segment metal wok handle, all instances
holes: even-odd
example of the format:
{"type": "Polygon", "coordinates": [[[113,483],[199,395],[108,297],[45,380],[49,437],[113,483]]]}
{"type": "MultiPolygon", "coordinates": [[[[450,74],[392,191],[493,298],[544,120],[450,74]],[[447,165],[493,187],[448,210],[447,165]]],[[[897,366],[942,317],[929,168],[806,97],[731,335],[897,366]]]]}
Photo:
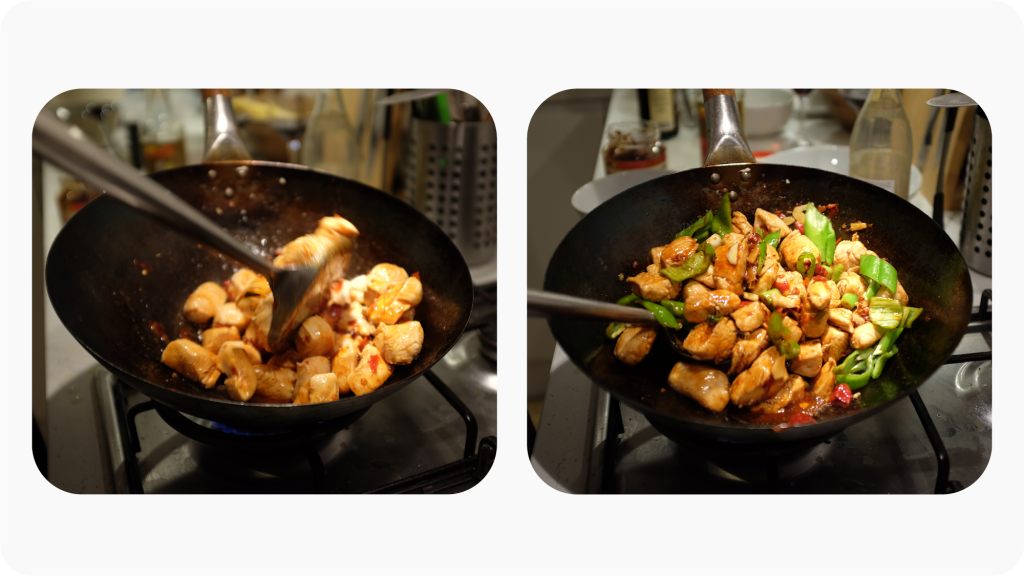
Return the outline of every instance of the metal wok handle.
{"type": "Polygon", "coordinates": [[[218,161],[247,161],[252,159],[239,135],[231,101],[230,89],[202,89],[202,93],[206,108],[206,151],[203,158],[203,163],[218,161]]]}
{"type": "Polygon", "coordinates": [[[705,109],[708,152],[703,166],[731,164],[752,164],[756,162],[743,135],[734,89],[704,89],[705,109]]]}
{"type": "Polygon", "coordinates": [[[555,293],[529,289],[527,295],[529,316],[540,317],[570,317],[582,319],[607,320],[638,324],[658,324],[650,310],[602,302],[555,293]]]}
{"type": "Polygon", "coordinates": [[[33,151],[65,170],[79,177],[92,186],[105,191],[129,206],[153,216],[175,229],[215,248],[270,278],[273,272],[270,264],[186,202],[156,182],[139,174],[135,170],[92,143],[72,136],[69,132],[70,126],[62,122],[49,112],[45,111],[38,116],[33,129],[33,151]]]}

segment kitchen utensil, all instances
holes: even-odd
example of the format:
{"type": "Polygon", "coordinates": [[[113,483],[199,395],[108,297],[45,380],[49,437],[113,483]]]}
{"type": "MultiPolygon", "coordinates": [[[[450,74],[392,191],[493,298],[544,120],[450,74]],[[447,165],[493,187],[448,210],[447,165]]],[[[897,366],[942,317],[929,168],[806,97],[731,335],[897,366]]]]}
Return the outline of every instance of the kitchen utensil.
{"type": "Polygon", "coordinates": [[[960,245],[960,249],[968,266],[974,270],[987,276],[992,276],[992,216],[993,212],[992,179],[992,137],[991,126],[985,112],[980,107],[976,109],[971,143],[968,154],[960,245]]]}
{"type": "MultiPolygon", "coordinates": [[[[709,162],[703,167],[655,179],[627,190],[594,209],[571,230],[554,253],[547,269],[544,290],[611,303],[630,292],[617,274],[633,272],[633,263],[709,210],[718,209],[723,194],[729,193],[733,209],[751,216],[756,208],[787,211],[808,200],[820,204],[839,203],[839,213],[831,220],[840,236],[849,239],[849,224],[860,220],[872,225],[858,234],[863,242],[893,263],[913,305],[923,307],[927,318],[903,334],[899,343],[900,353],[891,359],[881,377],[859,391],[862,396],[848,409],[834,407],[817,417],[816,423],[792,427],[776,432],[771,425],[746,422],[747,414],[732,407],[716,414],[666,387],[667,377],[677,356],[657,340],[650,355],[632,368],[613,358],[613,343],[605,336],[606,323],[555,318],[548,319],[552,332],[567,355],[590,379],[620,401],[642,412],[658,430],[670,437],[711,440],[720,445],[757,447],[826,439],[853,424],[880,412],[911,392],[942,365],[965,333],[971,310],[971,280],[961,254],[947,234],[918,208],[890,193],[853,178],[805,167],[733,162],[720,166],[709,162]]],[[[734,123],[713,123],[709,143],[729,143],[738,149],[742,139],[734,123]]],[[[713,103],[719,96],[711,96],[705,107],[711,111],[730,102],[713,103]]],[[[719,150],[712,148],[708,159],[723,157],[719,150]]],[[[711,119],[731,116],[727,114],[708,114],[711,119]]]]}
{"type": "MultiPolygon", "coordinates": [[[[922,143],[917,160],[914,164],[920,169],[924,169],[926,161],[928,148],[931,146],[934,127],[938,113],[938,107],[932,106],[929,110],[929,114],[926,126],[925,134],[922,143]]],[[[940,96],[945,91],[941,89],[935,89],[935,96],[940,96]]],[[[912,190],[911,195],[914,194],[912,190]]]]}
{"type": "Polygon", "coordinates": [[[377,105],[389,106],[395,104],[412,102],[429,98],[446,92],[446,89],[417,89],[402,92],[381,98],[377,101],[377,105]]]}
{"type": "Polygon", "coordinates": [[[928,106],[952,108],[960,107],[975,106],[978,104],[973,99],[962,93],[953,91],[955,92],[935,97],[927,101],[928,106]]]}
{"type": "Polygon", "coordinates": [[[662,338],[669,343],[674,352],[688,361],[701,362],[684,349],[673,331],[657,321],[653,313],[645,309],[591,300],[550,292],[528,289],[527,294],[529,316],[552,318],[553,317],[620,322],[644,325],[653,325],[658,328],[662,338]]]}
{"type": "Polygon", "coordinates": [[[945,112],[945,125],[942,139],[941,158],[936,187],[936,192],[933,199],[933,219],[937,222],[943,222],[944,202],[944,187],[948,150],[958,111],[956,107],[948,107],[945,112]]]}
{"type": "Polygon", "coordinates": [[[349,277],[369,270],[375,263],[390,262],[422,275],[423,300],[416,310],[416,320],[422,324],[425,337],[420,355],[409,365],[395,366],[393,374],[380,389],[362,396],[347,396],[333,402],[304,405],[251,404],[231,400],[220,385],[208,390],[177,375],[159,361],[164,345],[158,333],[166,332],[168,338],[198,336],[195,325],[183,319],[183,302],[200,282],[226,280],[242,263],[226,254],[198,247],[195,242],[165,227],[154,217],[106,196],[89,203],[60,231],[52,245],[46,263],[46,285],[54,310],[72,335],[108,370],[152,399],[184,413],[236,427],[289,428],[345,417],[355,419],[373,404],[401,390],[445,355],[463,334],[472,306],[473,294],[470,271],[455,245],[436,225],[401,200],[361,184],[299,166],[261,161],[220,161],[154,173],[151,178],[200,211],[262,258],[296,237],[314,230],[320,217],[337,213],[351,221],[361,231],[347,269],[349,277]]]}

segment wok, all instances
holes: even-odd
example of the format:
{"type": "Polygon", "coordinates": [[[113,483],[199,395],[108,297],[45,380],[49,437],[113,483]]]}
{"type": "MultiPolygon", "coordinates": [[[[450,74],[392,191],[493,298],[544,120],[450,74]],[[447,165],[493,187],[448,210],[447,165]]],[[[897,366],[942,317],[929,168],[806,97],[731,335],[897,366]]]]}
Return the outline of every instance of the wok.
{"type": "Polygon", "coordinates": [[[178,411],[232,426],[256,428],[291,428],[346,417],[355,420],[372,405],[401,390],[446,354],[464,331],[472,308],[473,292],[469,269],[455,245],[433,222],[399,199],[359,183],[295,165],[247,160],[210,162],[154,173],[151,177],[201,211],[246,244],[266,256],[297,236],[313,232],[320,217],[336,213],[350,220],[360,231],[346,274],[348,278],[368,271],[376,263],[389,262],[422,275],[424,297],[415,314],[426,333],[421,353],[409,366],[395,366],[393,374],[380,389],[362,396],[348,396],[334,402],[305,405],[254,404],[230,400],[222,384],[209,390],[177,375],[159,361],[164,344],[159,337],[159,323],[170,341],[188,332],[196,340],[198,328],[182,316],[184,301],[200,282],[225,280],[240,266],[235,261],[169,229],[153,218],[104,195],[87,205],[66,224],[54,241],[46,261],[46,286],[55,311],[70,333],[107,369],[144,394],[178,411]]]}
{"type": "Polygon", "coordinates": [[[719,94],[708,99],[709,161],[707,166],[658,178],[628,189],[590,212],[565,237],[553,255],[546,272],[544,290],[613,303],[631,291],[619,275],[631,276],[649,264],[649,248],[667,244],[680,230],[720,204],[723,193],[729,192],[733,209],[752,218],[755,208],[787,211],[799,204],[839,204],[839,214],[831,219],[839,237],[850,239],[849,223],[862,221],[872,226],[859,232],[861,242],[894,265],[913,305],[924,309],[923,318],[901,335],[898,354],[889,361],[881,377],[860,390],[862,396],[846,410],[835,407],[816,418],[816,423],[777,430],[770,424],[746,423],[734,406],[715,414],[667,386],[667,376],[676,360],[666,343],[656,341],[651,354],[635,367],[626,366],[613,357],[614,342],[605,337],[606,323],[558,318],[548,319],[551,331],[570,359],[596,383],[622,402],[643,413],[659,431],[675,440],[753,447],[823,439],[876,414],[916,389],[948,359],[961,339],[970,320],[972,288],[967,266],[951,238],[919,209],[891,193],[857,179],[811,168],[754,164],[739,133],[735,110],[722,112],[732,97],[719,94]]]}

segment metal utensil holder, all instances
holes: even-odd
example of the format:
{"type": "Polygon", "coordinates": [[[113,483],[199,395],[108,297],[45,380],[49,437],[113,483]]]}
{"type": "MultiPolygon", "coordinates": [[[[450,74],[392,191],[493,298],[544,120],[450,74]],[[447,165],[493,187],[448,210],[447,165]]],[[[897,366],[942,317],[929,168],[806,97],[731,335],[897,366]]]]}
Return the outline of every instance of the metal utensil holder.
{"type": "Polygon", "coordinates": [[[405,196],[407,201],[436,223],[453,240],[470,266],[491,260],[496,254],[496,220],[497,142],[495,124],[488,122],[476,122],[444,123],[413,118],[405,169],[405,196]]]}
{"type": "Polygon", "coordinates": [[[971,269],[990,277],[992,273],[992,160],[992,140],[991,125],[982,109],[978,108],[975,114],[972,138],[967,160],[968,164],[966,175],[960,248],[966,263],[971,269]]]}

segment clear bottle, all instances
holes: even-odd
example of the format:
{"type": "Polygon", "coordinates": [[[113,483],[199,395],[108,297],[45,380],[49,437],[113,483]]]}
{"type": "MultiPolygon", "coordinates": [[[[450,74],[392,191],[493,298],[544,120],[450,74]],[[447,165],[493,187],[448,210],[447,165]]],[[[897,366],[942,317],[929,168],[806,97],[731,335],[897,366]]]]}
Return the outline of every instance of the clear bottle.
{"type": "Polygon", "coordinates": [[[311,115],[307,123],[301,146],[301,157],[303,165],[355,180],[359,179],[362,166],[361,153],[354,129],[351,125],[339,88],[319,91],[311,115]]]}
{"type": "Polygon", "coordinates": [[[139,129],[139,140],[141,148],[142,169],[148,173],[184,166],[185,160],[182,125],[170,112],[163,89],[146,89],[144,93],[145,101],[144,119],[139,129]]]}
{"type": "Polygon", "coordinates": [[[909,199],[910,168],[913,144],[910,125],[902,103],[899,89],[874,89],[871,93],[860,112],[853,127],[850,143],[850,175],[890,191],[904,199],[909,199]]]}

